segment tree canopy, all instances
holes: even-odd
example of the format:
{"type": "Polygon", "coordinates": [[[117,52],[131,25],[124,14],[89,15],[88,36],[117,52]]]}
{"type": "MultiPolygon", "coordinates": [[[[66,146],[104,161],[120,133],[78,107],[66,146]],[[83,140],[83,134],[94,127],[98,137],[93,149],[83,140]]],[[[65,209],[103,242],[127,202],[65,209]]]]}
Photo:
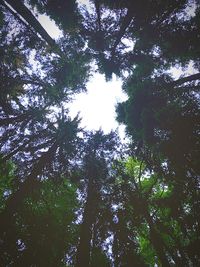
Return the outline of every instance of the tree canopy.
{"type": "Polygon", "coordinates": [[[200,265],[200,199],[199,195],[200,159],[199,155],[200,109],[200,5],[198,0],[133,0],[89,0],[85,6],[84,1],[68,0],[56,1],[18,0],[0,0],[0,74],[1,78],[0,91],[0,266],[75,267],[122,267],[189,266],[196,267],[200,265]],[[125,144],[120,139],[117,132],[104,133],[101,129],[97,131],[87,131],[80,126],[81,117],[70,118],[66,105],[78,93],[86,91],[86,85],[95,70],[105,76],[105,80],[112,80],[113,74],[122,79],[123,84],[122,88],[127,95],[127,100],[116,105],[116,115],[118,122],[125,125],[128,140],[125,144]],[[45,15],[55,22],[62,34],[60,38],[54,39],[38,21],[37,15],[45,15]]]}

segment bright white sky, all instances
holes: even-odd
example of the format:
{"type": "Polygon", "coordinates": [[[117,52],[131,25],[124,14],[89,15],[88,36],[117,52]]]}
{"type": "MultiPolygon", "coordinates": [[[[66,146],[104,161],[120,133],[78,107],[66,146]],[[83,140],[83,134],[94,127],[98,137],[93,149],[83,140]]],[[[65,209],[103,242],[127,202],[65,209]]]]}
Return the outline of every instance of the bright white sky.
{"type": "MultiPolygon", "coordinates": [[[[106,82],[104,76],[100,74],[96,73],[91,78],[87,85],[87,93],[82,93],[76,96],[73,102],[68,105],[69,109],[69,114],[73,117],[75,117],[79,111],[82,119],[81,126],[89,130],[97,130],[101,128],[105,133],[107,133],[118,128],[119,133],[121,138],[124,139],[125,135],[124,130],[124,126],[118,124],[116,120],[115,107],[117,102],[121,102],[127,99],[127,96],[123,93],[121,88],[122,82],[114,76],[111,82],[106,82]]],[[[59,37],[60,33],[54,22],[50,20],[47,16],[39,15],[38,19],[41,24],[51,36],[55,39],[59,37]]]]}
{"type": "MultiPolygon", "coordinates": [[[[121,85],[122,85],[121,81],[116,79],[116,77],[113,77],[112,81],[106,83],[103,75],[96,73],[87,84],[87,93],[82,93],[76,96],[75,101],[69,105],[70,109],[70,114],[73,118],[79,110],[82,118],[82,124],[88,129],[99,129],[100,127],[107,133],[113,129],[116,129],[119,125],[114,118],[116,117],[115,110],[115,106],[117,102],[121,102],[127,99],[126,95],[122,92],[121,85]]],[[[121,125],[119,130],[122,135],[122,133],[124,128],[121,125]]]]}

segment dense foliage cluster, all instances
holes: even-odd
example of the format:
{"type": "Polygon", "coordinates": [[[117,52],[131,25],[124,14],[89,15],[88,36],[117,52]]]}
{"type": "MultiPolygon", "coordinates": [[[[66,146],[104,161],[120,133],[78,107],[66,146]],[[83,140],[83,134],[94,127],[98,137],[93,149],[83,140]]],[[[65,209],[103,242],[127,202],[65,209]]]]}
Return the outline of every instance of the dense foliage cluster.
{"type": "Polygon", "coordinates": [[[0,266],[65,267],[69,266],[82,267],[109,267],[200,266],[200,199],[199,195],[200,179],[199,143],[200,121],[199,97],[200,81],[200,5],[198,0],[89,0],[86,6],[83,1],[69,0],[54,1],[46,0],[1,0],[0,5],[0,134],[0,266]],[[94,132],[87,132],[80,127],[80,117],[70,118],[66,104],[70,102],[74,95],[86,90],[86,84],[92,73],[93,66],[109,80],[114,73],[123,80],[123,89],[128,97],[127,101],[118,104],[116,110],[118,122],[126,125],[126,132],[129,139],[127,144],[122,143],[115,131],[105,135],[101,130],[94,132]],[[62,37],[56,40],[52,38],[37,20],[37,14],[47,15],[54,21],[62,33],[62,37]],[[176,75],[176,69],[181,70],[181,76],[176,75]]]}

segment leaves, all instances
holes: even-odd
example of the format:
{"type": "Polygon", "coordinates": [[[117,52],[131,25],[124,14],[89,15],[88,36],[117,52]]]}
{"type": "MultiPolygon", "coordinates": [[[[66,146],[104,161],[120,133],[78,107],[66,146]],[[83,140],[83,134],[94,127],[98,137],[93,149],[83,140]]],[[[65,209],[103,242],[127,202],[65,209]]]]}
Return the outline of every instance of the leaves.
{"type": "Polygon", "coordinates": [[[6,165],[3,162],[1,157],[0,159],[0,209],[1,211],[4,209],[6,200],[7,198],[12,192],[14,188],[14,172],[15,168],[13,164],[11,162],[7,162],[6,165]]]}

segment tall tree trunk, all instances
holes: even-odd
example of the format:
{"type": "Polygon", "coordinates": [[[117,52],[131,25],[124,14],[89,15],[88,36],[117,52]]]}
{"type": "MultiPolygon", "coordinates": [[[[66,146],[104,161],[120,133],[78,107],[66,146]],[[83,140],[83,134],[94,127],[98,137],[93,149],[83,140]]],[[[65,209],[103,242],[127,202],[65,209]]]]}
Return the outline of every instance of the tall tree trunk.
{"type": "Polygon", "coordinates": [[[156,230],[153,223],[152,219],[147,210],[146,211],[144,215],[149,227],[150,231],[150,239],[153,246],[156,251],[157,254],[160,261],[162,265],[162,267],[170,267],[170,264],[165,253],[165,245],[163,244],[163,240],[161,238],[159,234],[156,230]]]}
{"type": "Polygon", "coordinates": [[[10,5],[34,30],[52,47],[55,47],[55,42],[51,37],[41,25],[38,21],[34,16],[30,10],[19,0],[5,0],[7,1],[3,1],[5,6],[7,6],[6,3],[10,5]]]}
{"type": "Polygon", "coordinates": [[[89,178],[86,202],[83,215],[83,221],[81,225],[80,232],[80,239],[78,248],[77,253],[77,261],[75,265],[75,267],[89,267],[90,265],[91,246],[92,236],[92,227],[95,221],[95,209],[97,208],[96,204],[97,194],[95,187],[95,185],[92,178],[89,178]]]}
{"type": "Polygon", "coordinates": [[[132,235],[132,231],[130,231],[127,227],[126,218],[127,218],[125,213],[120,211],[118,213],[118,223],[114,224],[113,231],[114,235],[113,250],[115,265],[116,266],[130,267],[134,266],[141,267],[145,267],[147,266],[144,262],[142,258],[137,252],[137,246],[135,242],[130,238],[132,235]]]}

